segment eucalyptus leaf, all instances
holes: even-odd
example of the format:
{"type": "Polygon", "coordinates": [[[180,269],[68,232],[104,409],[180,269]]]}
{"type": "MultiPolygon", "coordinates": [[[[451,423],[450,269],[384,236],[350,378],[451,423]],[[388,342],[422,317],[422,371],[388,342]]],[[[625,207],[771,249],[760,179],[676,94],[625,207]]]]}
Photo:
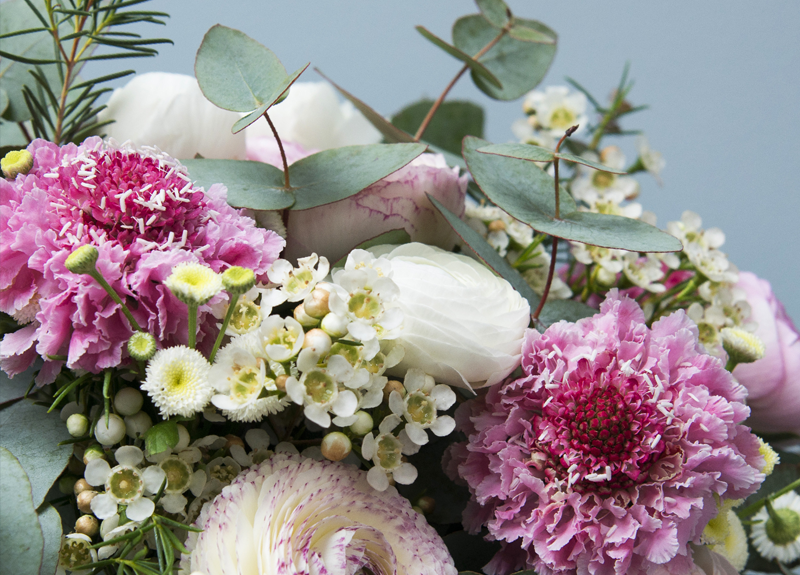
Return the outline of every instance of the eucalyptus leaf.
{"type": "Polygon", "coordinates": [[[144,435],[146,450],[152,455],[162,452],[175,447],[180,439],[176,420],[167,420],[152,426],[144,435]]]}
{"type": "Polygon", "coordinates": [[[62,532],[62,525],[61,518],[57,510],[51,504],[45,504],[38,514],[38,518],[44,541],[41,566],[39,571],[39,575],[52,575],[56,572],[61,542],[62,532]]]}
{"type": "Polygon", "coordinates": [[[554,40],[551,36],[544,32],[519,24],[515,24],[509,30],[509,35],[513,38],[520,41],[544,44],[553,44],[554,40]]]}
{"type": "Polygon", "coordinates": [[[0,410],[0,445],[11,452],[17,459],[29,478],[33,503],[36,508],[41,504],[47,493],[63,471],[72,455],[72,447],[68,445],[59,446],[58,443],[71,438],[58,413],[47,413],[47,408],[36,404],[29,400],[22,400],[0,410]]]}
{"type": "Polygon", "coordinates": [[[0,561],[0,575],[38,574],[42,563],[42,554],[44,546],[44,539],[35,508],[31,498],[31,485],[25,472],[16,457],[7,449],[0,447],[0,491],[3,495],[3,501],[0,507],[0,549],[2,549],[2,561],[0,561]]]}
{"type": "Polygon", "coordinates": [[[271,107],[284,99],[287,94],[290,87],[308,67],[310,62],[290,75],[280,84],[275,89],[267,102],[245,116],[239,119],[232,127],[232,133],[238,133],[256,121],[271,107]]]}
{"type": "Polygon", "coordinates": [[[294,194],[284,188],[284,175],[281,170],[269,164],[251,161],[207,159],[180,160],[189,170],[190,177],[207,190],[214,184],[222,182],[228,189],[227,201],[232,207],[262,210],[277,210],[286,208],[294,204],[294,194]]]}
{"type": "Polygon", "coordinates": [[[498,79],[482,64],[470,55],[449,44],[429,31],[424,26],[416,26],[417,31],[436,46],[442,49],[450,55],[466,64],[474,74],[493,85],[498,89],[502,89],[502,85],[498,79]]]}
{"type": "MultiPolygon", "coordinates": [[[[501,100],[513,100],[525,94],[539,84],[544,77],[555,54],[557,34],[542,23],[536,21],[514,18],[515,25],[521,25],[543,33],[552,39],[553,44],[543,44],[520,40],[506,34],[485,54],[478,60],[502,83],[503,89],[499,89],[473,73],[472,76],[476,86],[490,97],[501,100]]],[[[476,54],[498,35],[498,29],[488,20],[479,14],[463,16],[455,22],[453,29],[453,44],[459,49],[468,54],[476,54]]]]}
{"type": "Polygon", "coordinates": [[[589,212],[580,212],[576,211],[562,215],[562,220],[553,222],[550,228],[554,231],[551,235],[602,247],[621,249],[638,252],[675,252],[683,249],[680,240],[642,221],[622,216],[589,212]]]}
{"type": "Polygon", "coordinates": [[[9,378],[6,373],[0,370],[0,405],[20,399],[24,396],[28,389],[31,388],[36,371],[42,367],[42,360],[37,360],[32,366],[22,373],[18,374],[13,378],[9,378]]]}
{"type": "Polygon", "coordinates": [[[479,148],[478,152],[487,154],[491,154],[525,160],[539,162],[551,162],[555,158],[581,164],[597,170],[614,174],[626,174],[626,171],[614,169],[601,163],[586,159],[573,154],[561,152],[558,153],[539,146],[519,143],[506,143],[504,144],[493,144],[479,148]]]}
{"type": "Polygon", "coordinates": [[[217,24],[208,30],[197,53],[195,65],[195,73],[200,87],[206,98],[216,105],[224,109],[241,112],[249,112],[271,101],[275,90],[286,80],[287,72],[275,54],[269,49],[240,31],[217,24]]]}
{"type": "MultiPolygon", "coordinates": [[[[443,102],[433,117],[423,136],[426,143],[432,144],[451,153],[460,155],[463,137],[470,135],[483,137],[484,113],[481,107],[471,102],[453,100],[443,102]]],[[[424,99],[406,107],[392,117],[392,123],[406,132],[415,133],[435,101],[428,99],[424,99]]]]}
{"type": "Polygon", "coordinates": [[[562,320],[565,320],[573,323],[581,319],[595,315],[599,311],[583,303],[572,300],[556,300],[548,299],[540,314],[538,319],[547,327],[562,320]]]}
{"type": "Polygon", "coordinates": [[[298,160],[289,167],[292,190],[295,195],[295,203],[291,206],[291,210],[305,210],[341,200],[351,196],[404,166],[425,151],[426,145],[417,143],[406,143],[402,144],[377,144],[357,146],[349,146],[333,149],[325,150],[298,160]]]}
{"type": "Polygon", "coordinates": [[[499,28],[502,28],[508,24],[511,13],[509,8],[503,0],[476,0],[477,5],[482,14],[490,23],[499,28]]]}
{"type": "Polygon", "coordinates": [[[9,105],[9,100],[7,90],[0,88],[0,117],[5,112],[9,105]]]}
{"type": "Polygon", "coordinates": [[[396,127],[388,120],[361,100],[345,90],[325,76],[319,69],[315,68],[316,71],[359,110],[376,129],[383,135],[387,143],[412,143],[415,141],[413,136],[396,127]]]}

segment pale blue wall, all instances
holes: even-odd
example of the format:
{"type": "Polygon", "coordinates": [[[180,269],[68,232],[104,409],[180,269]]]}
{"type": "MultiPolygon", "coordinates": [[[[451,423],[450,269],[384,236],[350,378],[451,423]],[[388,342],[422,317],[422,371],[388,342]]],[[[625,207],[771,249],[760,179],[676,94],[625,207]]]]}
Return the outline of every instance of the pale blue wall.
{"type": "MultiPolygon", "coordinates": [[[[627,60],[636,83],[632,100],[652,107],[624,125],[645,130],[653,147],[663,152],[667,161],[662,189],[643,176],[642,204],[657,215],[662,226],[688,208],[700,213],[706,226],[721,226],[728,238],[724,249],[739,267],[768,278],[796,321],[800,324],[800,233],[797,222],[800,217],[800,110],[800,3],[795,0],[705,2],[621,0],[597,2],[511,0],[511,7],[521,16],[540,19],[560,33],[559,53],[544,83],[561,83],[566,74],[575,78],[599,96],[607,96],[627,60]]],[[[420,23],[447,39],[451,23],[459,16],[476,10],[469,0],[404,0],[400,2],[369,0],[220,1],[200,0],[156,0],[149,5],[174,15],[166,29],[154,31],[175,39],[175,46],[163,48],[160,58],[132,62],[139,71],[160,70],[192,74],[194,54],[206,30],[216,22],[239,28],[274,50],[290,71],[309,61],[386,115],[422,96],[436,96],[457,69],[457,63],[419,36],[412,26],[420,23]]],[[[481,94],[466,79],[455,88],[454,95],[475,100],[487,108],[489,138],[497,142],[511,139],[510,123],[520,115],[519,103],[493,102],[481,94]]],[[[303,80],[318,80],[315,72],[307,72],[303,80]]]]}

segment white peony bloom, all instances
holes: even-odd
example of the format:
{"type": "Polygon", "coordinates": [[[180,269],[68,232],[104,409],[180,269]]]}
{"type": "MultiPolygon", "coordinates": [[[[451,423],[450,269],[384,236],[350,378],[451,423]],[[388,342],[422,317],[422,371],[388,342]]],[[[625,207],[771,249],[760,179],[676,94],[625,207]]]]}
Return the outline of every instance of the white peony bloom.
{"type": "Polygon", "coordinates": [[[530,309],[526,300],[505,280],[497,276],[485,266],[468,257],[418,243],[412,243],[400,246],[381,246],[370,251],[390,260],[393,272],[392,278],[401,292],[394,303],[404,314],[403,328],[396,342],[406,350],[403,360],[388,373],[402,375],[412,368],[420,369],[440,383],[462,388],[481,387],[498,383],[519,365],[523,338],[530,321],[530,309]]]}
{"type": "Polygon", "coordinates": [[[204,508],[194,525],[204,528],[202,533],[190,533],[186,544],[189,554],[181,557],[181,569],[183,573],[200,572],[206,575],[234,573],[394,573],[400,575],[456,575],[457,571],[443,541],[422,515],[412,510],[410,503],[391,488],[379,493],[370,487],[363,472],[350,465],[310,459],[297,455],[278,454],[258,466],[246,470],[211,503],[204,508]]]}
{"type": "Polygon", "coordinates": [[[186,75],[157,72],[136,75],[125,87],[114,90],[107,104],[107,108],[99,114],[99,121],[114,120],[112,124],[104,127],[107,136],[121,142],[129,140],[138,146],[155,146],[175,158],[190,159],[199,154],[206,158],[233,159],[246,159],[245,134],[231,134],[231,126],[239,119],[239,114],[221,109],[208,101],[202,93],[195,78],[186,75]]]}
{"type": "MultiPolygon", "coordinates": [[[[295,83],[290,89],[288,97],[283,101],[270,109],[269,115],[281,139],[298,144],[307,149],[323,150],[345,146],[379,143],[382,139],[381,135],[357,109],[348,101],[341,102],[334,88],[325,82],[311,82],[307,83],[295,83]]],[[[273,136],[267,123],[259,120],[246,129],[247,139],[273,136]]]]}

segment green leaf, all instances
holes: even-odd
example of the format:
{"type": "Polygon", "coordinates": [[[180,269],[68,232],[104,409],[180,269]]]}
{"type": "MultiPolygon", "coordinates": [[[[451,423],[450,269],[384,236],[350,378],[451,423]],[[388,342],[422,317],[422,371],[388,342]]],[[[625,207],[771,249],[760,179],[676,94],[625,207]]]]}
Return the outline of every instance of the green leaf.
{"type": "Polygon", "coordinates": [[[9,105],[9,100],[7,90],[0,88],[0,117],[5,112],[9,105]]]}
{"type": "Polygon", "coordinates": [[[325,150],[299,160],[289,167],[292,188],[296,198],[291,210],[303,210],[338,201],[351,196],[404,166],[425,151],[426,145],[406,143],[404,144],[377,144],[345,147],[325,150]]]}
{"type": "MultiPolygon", "coordinates": [[[[35,82],[28,71],[36,67],[32,64],[17,62],[4,57],[0,61],[0,87],[7,92],[8,104],[2,113],[4,118],[13,122],[27,121],[31,116],[22,93],[22,85],[34,86],[35,82]]],[[[12,54],[36,61],[53,60],[54,56],[53,40],[50,34],[44,30],[32,33],[0,39],[0,51],[12,54]]],[[[22,0],[13,0],[0,3],[0,34],[29,29],[42,28],[41,23],[29,6],[22,0]]],[[[47,65],[42,68],[50,85],[58,85],[59,81],[56,67],[47,65]]],[[[43,2],[37,1],[34,3],[44,9],[43,2]]]]}
{"type": "Polygon", "coordinates": [[[467,65],[474,74],[499,89],[502,89],[502,85],[498,79],[481,63],[468,54],[449,44],[429,31],[424,26],[416,26],[417,31],[427,39],[437,46],[449,54],[467,65]]]}
{"type": "Polygon", "coordinates": [[[72,448],[68,445],[59,446],[58,443],[71,438],[58,413],[47,413],[47,408],[36,404],[28,400],[23,400],[6,407],[0,411],[0,445],[11,452],[17,459],[29,478],[33,503],[36,508],[41,504],[49,490],[65,468],[72,454],[72,448]]]}
{"type": "MultiPolygon", "coordinates": [[[[545,34],[552,39],[553,44],[542,44],[519,40],[507,34],[483,56],[478,60],[503,84],[501,90],[472,73],[473,80],[478,88],[492,98],[502,100],[513,100],[528,92],[542,81],[555,55],[555,44],[557,36],[550,28],[536,21],[515,18],[514,22],[545,34]]],[[[465,53],[476,54],[497,36],[499,30],[480,14],[475,14],[462,17],[453,26],[453,44],[465,53]]]]}
{"type": "MultiPolygon", "coordinates": [[[[484,113],[482,107],[470,102],[453,100],[443,102],[433,117],[423,136],[425,141],[460,157],[462,140],[467,135],[483,137],[484,113]]],[[[427,98],[406,107],[392,117],[392,124],[407,132],[415,134],[434,102],[427,98]]]]}
{"type": "Polygon", "coordinates": [[[23,397],[33,382],[34,376],[37,370],[41,368],[42,364],[41,360],[37,360],[33,365],[24,372],[17,375],[12,379],[7,376],[1,369],[0,372],[0,405],[17,400],[23,397]]]}
{"type": "Polygon", "coordinates": [[[477,138],[467,137],[464,141],[464,157],[476,183],[490,200],[513,217],[529,225],[537,231],[561,238],[603,247],[645,252],[678,251],[683,248],[679,240],[646,223],[626,217],[577,211],[577,206],[569,193],[562,186],[560,194],[560,219],[555,219],[554,182],[552,178],[532,162],[509,157],[478,153],[478,149],[485,146],[486,142],[477,138]]]}
{"type": "Polygon", "coordinates": [[[508,23],[511,16],[511,12],[509,8],[503,0],[476,0],[476,3],[482,14],[490,23],[498,28],[503,28],[508,23]]]}
{"type": "Polygon", "coordinates": [[[272,51],[240,31],[217,24],[206,33],[196,56],[195,73],[200,87],[206,98],[216,105],[224,109],[241,112],[249,112],[271,101],[275,91],[286,79],[287,72],[277,57],[272,51]]]}
{"type": "Polygon", "coordinates": [[[53,575],[56,571],[61,542],[62,532],[62,527],[61,518],[57,510],[51,504],[46,504],[38,514],[38,518],[43,537],[44,543],[42,557],[42,563],[39,571],[39,575],[53,575]]]}
{"type": "Polygon", "coordinates": [[[11,452],[0,446],[0,491],[3,495],[3,502],[0,506],[0,548],[3,556],[0,562],[0,575],[38,574],[42,563],[42,554],[44,546],[44,540],[34,505],[31,499],[31,486],[23,468],[11,452]]]}
{"type": "Polygon", "coordinates": [[[277,210],[286,208],[294,204],[294,194],[284,188],[284,174],[281,170],[269,164],[251,161],[207,159],[180,160],[189,170],[190,177],[207,190],[215,183],[223,183],[228,189],[227,201],[231,206],[261,210],[277,210]]]}
{"type": "Polygon", "coordinates": [[[544,44],[554,44],[554,38],[542,31],[524,25],[516,24],[509,29],[509,35],[513,38],[525,42],[544,44]]]}
{"type": "Polygon", "coordinates": [[[308,67],[310,62],[287,77],[274,91],[272,96],[268,98],[267,102],[252,112],[241,118],[232,126],[232,133],[238,133],[256,121],[272,106],[278,103],[284,99],[290,87],[308,67]]]}
{"type": "Polygon", "coordinates": [[[491,154],[537,162],[550,162],[556,157],[562,160],[578,163],[597,170],[614,174],[626,174],[627,172],[623,170],[617,170],[603,164],[568,153],[561,152],[557,153],[542,147],[533,145],[517,143],[508,143],[504,144],[493,144],[479,148],[478,152],[487,154],[491,154]]]}
{"type": "Polygon", "coordinates": [[[175,447],[179,440],[179,435],[177,427],[177,420],[168,420],[157,424],[152,427],[144,434],[146,450],[152,455],[162,452],[175,447]]]}
{"type": "Polygon", "coordinates": [[[319,69],[315,68],[315,71],[328,81],[332,85],[363,114],[372,125],[383,135],[387,143],[414,143],[413,136],[396,127],[379,113],[365,103],[342,88],[325,76],[319,69]]]}
{"type": "Polygon", "coordinates": [[[573,323],[581,319],[595,315],[599,311],[583,303],[571,300],[548,300],[540,313],[539,320],[547,327],[562,320],[565,320],[573,323]]]}

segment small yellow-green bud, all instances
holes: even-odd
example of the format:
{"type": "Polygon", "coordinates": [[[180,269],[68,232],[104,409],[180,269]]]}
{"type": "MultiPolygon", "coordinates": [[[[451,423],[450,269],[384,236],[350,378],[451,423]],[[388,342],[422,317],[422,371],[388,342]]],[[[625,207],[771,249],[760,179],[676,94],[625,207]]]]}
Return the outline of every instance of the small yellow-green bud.
{"type": "Polygon", "coordinates": [[[314,318],[321,319],[330,312],[329,305],[329,299],[330,293],[328,290],[317,287],[306,297],[303,305],[305,313],[314,318]]]}
{"type": "Polygon", "coordinates": [[[91,244],[86,244],[73,251],[67,258],[65,262],[65,266],[70,272],[78,274],[93,274],[96,270],[96,263],[99,254],[97,248],[91,244]]]}
{"type": "Polygon", "coordinates": [[[206,303],[216,295],[222,288],[222,280],[219,274],[215,273],[210,267],[196,263],[184,262],[173,267],[171,275],[163,282],[179,300],[187,304],[195,304],[200,305],[206,303]]]}
{"type": "Polygon", "coordinates": [[[759,451],[765,460],[765,464],[761,471],[763,473],[767,476],[773,472],[776,465],[780,463],[780,457],[769,444],[759,437],[758,436],[759,444],[759,451]]]}
{"type": "Polygon", "coordinates": [[[131,357],[137,361],[147,361],[152,358],[156,351],[156,340],[152,335],[146,332],[142,332],[136,331],[131,337],[128,342],[128,351],[131,357]]]}
{"type": "Polygon", "coordinates": [[[226,270],[221,275],[222,283],[225,290],[232,294],[236,294],[240,295],[245,293],[255,285],[255,277],[254,272],[250,269],[238,266],[232,266],[226,270]]]}
{"type": "Polygon", "coordinates": [[[105,458],[106,455],[105,452],[100,444],[95,443],[91,445],[86,448],[83,454],[83,461],[86,466],[91,461],[97,459],[105,458]]]}
{"type": "Polygon", "coordinates": [[[87,432],[89,428],[89,421],[87,417],[80,413],[76,413],[69,416],[66,423],[67,429],[71,436],[76,437],[83,437],[87,432]]]}
{"type": "Polygon", "coordinates": [[[349,455],[352,450],[352,444],[349,438],[343,432],[330,432],[323,439],[320,448],[323,456],[327,459],[333,461],[340,461],[349,455]]]}
{"type": "Polygon", "coordinates": [[[9,151],[0,161],[0,166],[5,177],[13,180],[18,174],[27,174],[33,166],[33,157],[31,153],[26,150],[9,151]]]}
{"type": "Polygon", "coordinates": [[[347,328],[348,324],[347,320],[333,313],[329,313],[321,321],[320,327],[333,338],[341,338],[347,335],[348,331],[347,328]]]}
{"type": "Polygon", "coordinates": [[[75,532],[83,534],[92,537],[98,533],[99,529],[99,523],[96,517],[87,514],[82,516],[76,521],[75,528],[75,532]]]}
{"type": "Polygon", "coordinates": [[[303,303],[300,303],[294,310],[293,315],[296,321],[306,328],[311,327],[315,327],[320,324],[320,320],[310,316],[305,311],[303,303]]]}
{"type": "Polygon", "coordinates": [[[78,477],[71,475],[63,475],[59,480],[58,486],[61,493],[67,495],[73,493],[74,487],[78,477]]]}
{"type": "MultiPolygon", "coordinates": [[[[133,387],[126,387],[119,390],[114,397],[114,406],[117,412],[123,416],[131,416],[139,412],[143,404],[143,394],[137,389],[133,387]]],[[[129,347],[137,334],[149,335],[142,332],[137,332],[129,341],[129,347]]]]}
{"type": "Polygon", "coordinates": [[[768,500],[767,508],[768,506],[769,517],[766,522],[766,533],[769,539],[776,545],[787,545],[797,540],[800,536],[800,514],[790,507],[774,508],[771,502],[768,500]]]}
{"type": "Polygon", "coordinates": [[[87,490],[83,491],[77,495],[77,505],[79,510],[83,513],[91,513],[91,502],[98,493],[93,490],[87,490]]]}
{"type": "Polygon", "coordinates": [[[729,357],[730,361],[735,364],[746,363],[751,363],[763,358],[765,351],[765,346],[759,337],[740,328],[732,327],[727,327],[722,329],[720,333],[722,340],[723,347],[729,357]]]}
{"type": "Polygon", "coordinates": [[[361,410],[355,413],[357,419],[349,428],[352,433],[359,437],[364,436],[372,431],[374,426],[374,422],[372,416],[367,412],[361,410]]]}

